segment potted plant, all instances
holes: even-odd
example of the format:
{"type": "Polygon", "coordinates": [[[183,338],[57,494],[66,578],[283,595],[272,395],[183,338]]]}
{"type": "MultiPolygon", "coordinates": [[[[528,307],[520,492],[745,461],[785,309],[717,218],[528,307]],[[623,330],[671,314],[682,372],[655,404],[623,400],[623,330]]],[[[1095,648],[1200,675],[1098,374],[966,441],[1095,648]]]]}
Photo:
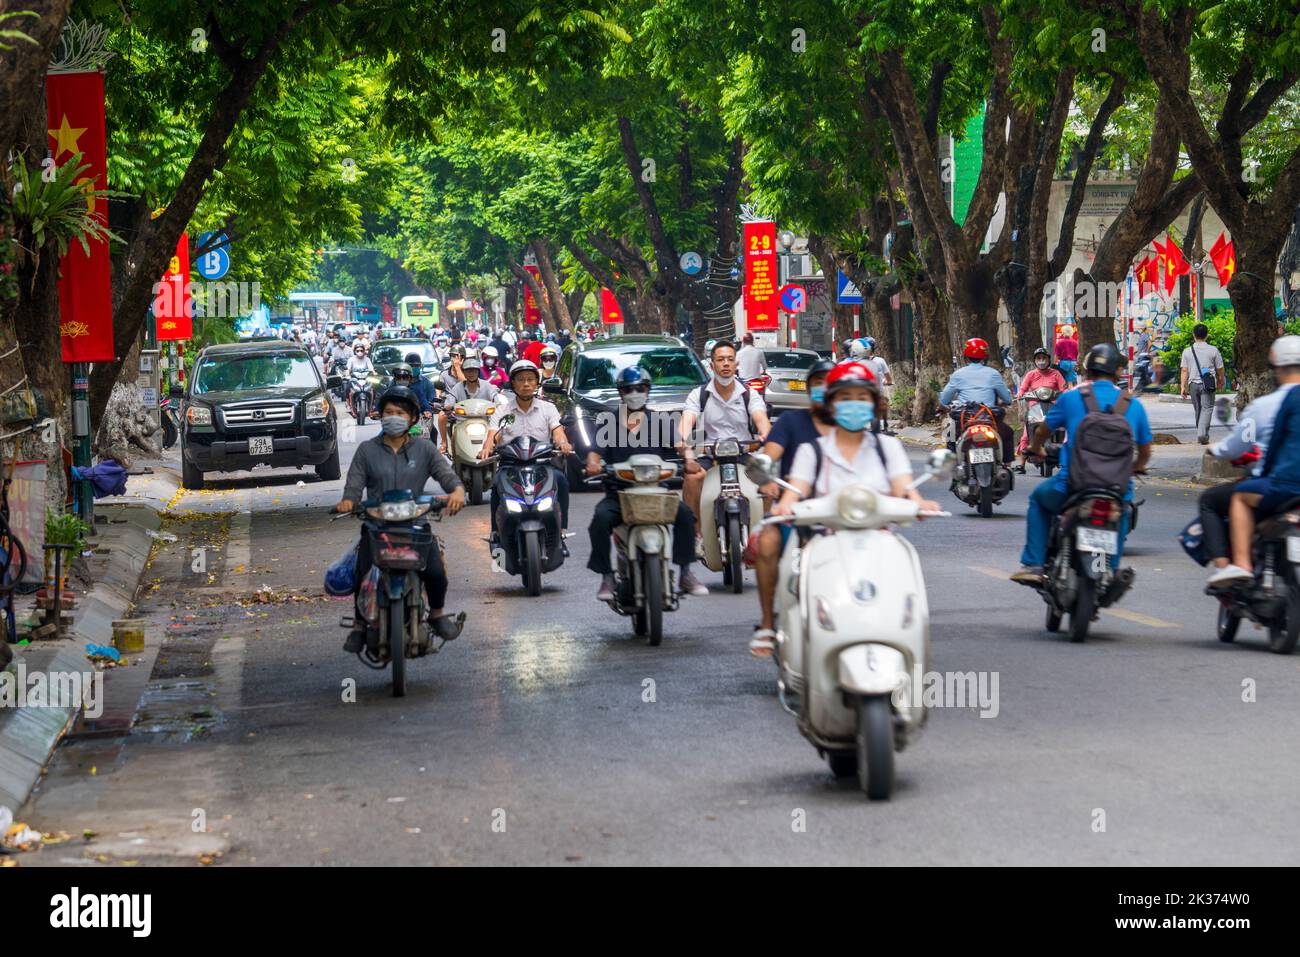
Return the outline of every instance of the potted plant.
{"type": "Polygon", "coordinates": [[[56,550],[48,546],[72,546],[67,549],[60,549],[67,552],[61,563],[60,577],[64,580],[58,583],[61,588],[66,587],[67,570],[73,556],[83,550],[86,545],[84,537],[90,530],[90,526],[73,513],[57,513],[47,508],[45,528],[45,543],[46,547],[44,556],[45,580],[48,587],[54,587],[54,554],[56,550]]]}

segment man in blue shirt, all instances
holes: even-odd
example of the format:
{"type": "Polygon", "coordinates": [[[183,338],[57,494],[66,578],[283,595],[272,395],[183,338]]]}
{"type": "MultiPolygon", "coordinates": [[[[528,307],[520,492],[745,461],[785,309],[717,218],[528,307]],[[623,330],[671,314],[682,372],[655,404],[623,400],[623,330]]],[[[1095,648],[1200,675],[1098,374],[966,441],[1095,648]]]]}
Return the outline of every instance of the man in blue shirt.
{"type": "MultiPolygon", "coordinates": [[[[955,403],[968,403],[994,410],[1001,406],[1010,405],[1014,399],[1000,372],[985,364],[989,354],[988,342],[974,337],[966,342],[963,352],[968,364],[954,372],[939,396],[940,406],[947,408],[955,403]]],[[[999,431],[1004,464],[1012,460],[1016,446],[1013,431],[999,416],[995,422],[999,431]]],[[[955,427],[960,428],[960,416],[954,412],[955,427]]],[[[949,449],[955,451],[956,441],[949,443],[949,449]]]]}
{"type": "MultiPolygon", "coordinates": [[[[1012,580],[1035,587],[1042,583],[1052,521],[1061,510],[1069,496],[1069,452],[1080,424],[1088,413],[1082,393],[1076,388],[1061,395],[1035,431],[1028,454],[1032,458],[1042,458],[1043,441],[1058,428],[1065,428],[1067,439],[1060,452],[1060,469],[1052,478],[1041,483],[1032,494],[1027,515],[1026,540],[1021,559],[1021,569],[1011,576],[1012,580]]],[[[1124,359],[1114,345],[1103,343],[1089,350],[1084,363],[1098,407],[1103,410],[1112,410],[1122,394],[1116,380],[1124,359]]],[[[1143,473],[1151,455],[1152,432],[1144,407],[1136,400],[1128,404],[1125,416],[1131,426],[1138,453],[1134,468],[1135,473],[1143,473]]],[[[1118,551],[1112,563],[1117,566],[1122,554],[1129,521],[1127,509],[1118,529],[1118,551]]],[[[1132,499],[1131,483],[1124,496],[1126,502],[1132,499]]]]}

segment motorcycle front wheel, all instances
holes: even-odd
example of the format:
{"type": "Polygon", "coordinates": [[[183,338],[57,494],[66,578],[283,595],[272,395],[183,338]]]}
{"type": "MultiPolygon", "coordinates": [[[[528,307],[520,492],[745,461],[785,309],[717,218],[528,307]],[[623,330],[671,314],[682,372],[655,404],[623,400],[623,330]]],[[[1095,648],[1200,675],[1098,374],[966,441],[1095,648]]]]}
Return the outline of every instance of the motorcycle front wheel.
{"type": "Polygon", "coordinates": [[[741,543],[741,526],[739,516],[733,515],[727,518],[727,554],[726,558],[729,583],[733,593],[740,594],[744,589],[742,558],[743,558],[743,547],[741,543]]]}
{"type": "Polygon", "coordinates": [[[1070,615],[1069,639],[1073,642],[1083,642],[1087,635],[1096,605],[1096,583],[1084,574],[1079,574],[1077,593],[1075,603],[1070,615]]]}
{"type": "Polygon", "coordinates": [[[889,696],[877,695],[858,699],[857,745],[856,752],[858,777],[861,788],[870,800],[884,800],[890,797],[894,783],[894,740],[893,721],[889,696]]]}
{"type": "Polygon", "coordinates": [[[470,468],[469,483],[469,501],[471,505],[476,506],[481,505],[483,501],[484,483],[484,477],[483,470],[479,468],[470,468]]]}
{"type": "Polygon", "coordinates": [[[651,646],[659,646],[662,640],[663,606],[663,584],[662,569],[658,561],[651,562],[643,562],[644,599],[645,603],[645,628],[647,643],[651,646]]]}
{"type": "Polygon", "coordinates": [[[406,695],[406,668],[405,645],[406,625],[404,604],[392,603],[387,607],[389,647],[389,652],[392,669],[392,685],[394,697],[401,697],[406,695]]]}
{"type": "Polygon", "coordinates": [[[535,531],[525,533],[524,540],[524,557],[522,577],[526,592],[530,596],[536,596],[540,594],[541,588],[541,560],[539,534],[535,531]]]}

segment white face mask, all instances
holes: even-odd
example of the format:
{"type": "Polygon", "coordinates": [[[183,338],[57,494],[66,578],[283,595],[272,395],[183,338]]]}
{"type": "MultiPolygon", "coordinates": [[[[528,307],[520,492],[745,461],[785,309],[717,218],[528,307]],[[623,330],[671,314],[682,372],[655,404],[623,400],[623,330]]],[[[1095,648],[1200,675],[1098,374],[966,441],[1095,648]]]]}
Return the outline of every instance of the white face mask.
{"type": "Polygon", "coordinates": [[[715,379],[718,385],[724,387],[729,387],[735,380],[735,376],[727,376],[715,375],[715,379]]]}
{"type": "Polygon", "coordinates": [[[627,407],[631,410],[635,411],[644,408],[648,399],[648,394],[638,391],[634,391],[623,394],[622,398],[627,407]]]}

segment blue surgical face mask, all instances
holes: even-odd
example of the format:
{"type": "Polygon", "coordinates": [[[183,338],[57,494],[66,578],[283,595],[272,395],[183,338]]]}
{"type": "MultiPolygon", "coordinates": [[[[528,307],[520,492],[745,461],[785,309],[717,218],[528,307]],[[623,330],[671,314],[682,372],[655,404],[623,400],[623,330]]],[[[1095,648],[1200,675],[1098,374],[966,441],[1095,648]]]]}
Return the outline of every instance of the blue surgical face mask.
{"type": "Polygon", "coordinates": [[[820,404],[824,402],[825,390],[825,385],[821,386],[815,386],[810,389],[809,394],[812,402],[820,404]]]}
{"type": "Polygon", "coordinates": [[[411,424],[405,416],[397,415],[385,416],[381,418],[381,428],[385,434],[393,437],[405,434],[409,429],[411,424]]]}
{"type": "Polygon", "coordinates": [[[862,400],[842,400],[834,405],[834,413],[836,424],[845,429],[852,432],[858,432],[863,430],[874,420],[874,402],[862,400]]]}

